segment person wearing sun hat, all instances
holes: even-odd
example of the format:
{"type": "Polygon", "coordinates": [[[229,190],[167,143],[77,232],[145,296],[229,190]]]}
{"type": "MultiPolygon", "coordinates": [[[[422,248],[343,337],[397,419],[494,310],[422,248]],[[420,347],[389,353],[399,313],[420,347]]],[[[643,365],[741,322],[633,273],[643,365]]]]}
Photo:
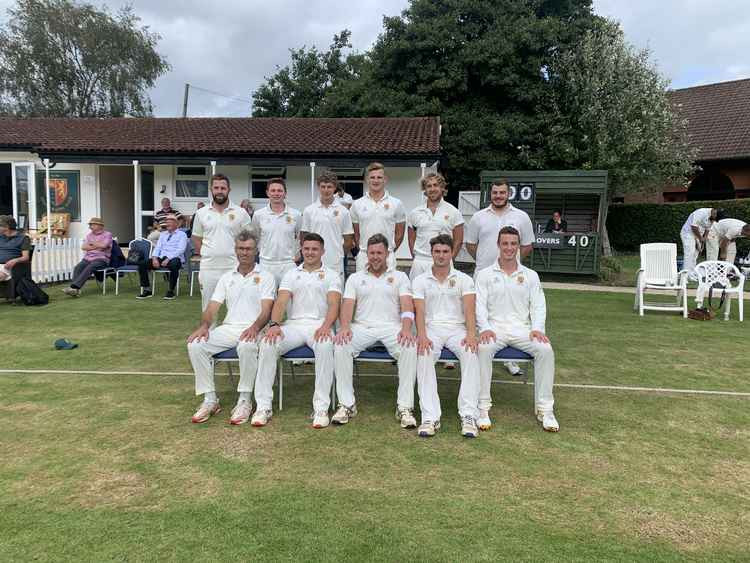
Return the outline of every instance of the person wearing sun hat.
{"type": "Polygon", "coordinates": [[[113,241],[112,234],[104,229],[104,223],[100,217],[92,217],[88,223],[90,229],[81,248],[85,253],[82,260],[74,268],[73,277],[70,286],[61,290],[68,295],[75,297],[79,296],[81,289],[94,271],[106,267],[109,263],[113,241]]]}

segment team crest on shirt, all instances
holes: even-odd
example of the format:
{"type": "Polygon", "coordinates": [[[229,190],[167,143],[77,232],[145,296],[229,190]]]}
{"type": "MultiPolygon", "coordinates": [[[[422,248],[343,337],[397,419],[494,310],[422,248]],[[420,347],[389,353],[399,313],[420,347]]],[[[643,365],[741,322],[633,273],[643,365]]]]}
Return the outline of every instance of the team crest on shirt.
{"type": "Polygon", "coordinates": [[[229,216],[228,215],[230,221],[234,221],[235,219],[235,215],[232,213],[230,213],[229,216]]]}
{"type": "Polygon", "coordinates": [[[523,284],[524,281],[524,277],[520,275],[517,278],[517,283],[519,284],[523,284]]]}
{"type": "Polygon", "coordinates": [[[324,280],[325,278],[325,274],[324,272],[320,272],[318,275],[318,277],[320,280],[324,280]]]}
{"type": "Polygon", "coordinates": [[[255,285],[259,284],[261,280],[260,276],[256,276],[253,278],[255,285]]]}
{"type": "Polygon", "coordinates": [[[450,281],[449,279],[449,287],[454,288],[456,285],[456,281],[455,279],[451,279],[450,281]]]}
{"type": "Polygon", "coordinates": [[[384,204],[384,209],[388,210],[389,208],[389,204],[387,203],[384,204]]]}
{"type": "Polygon", "coordinates": [[[338,217],[339,213],[339,210],[334,210],[333,215],[335,216],[333,217],[338,217]]]}
{"type": "Polygon", "coordinates": [[[291,216],[289,215],[287,215],[286,220],[287,223],[290,224],[291,224],[293,220],[291,216]]]}
{"type": "Polygon", "coordinates": [[[449,220],[449,215],[447,214],[445,215],[444,216],[444,220],[447,221],[449,220]]]}
{"type": "Polygon", "coordinates": [[[393,284],[394,282],[394,278],[395,277],[391,276],[387,278],[387,282],[390,284],[393,284]]]}

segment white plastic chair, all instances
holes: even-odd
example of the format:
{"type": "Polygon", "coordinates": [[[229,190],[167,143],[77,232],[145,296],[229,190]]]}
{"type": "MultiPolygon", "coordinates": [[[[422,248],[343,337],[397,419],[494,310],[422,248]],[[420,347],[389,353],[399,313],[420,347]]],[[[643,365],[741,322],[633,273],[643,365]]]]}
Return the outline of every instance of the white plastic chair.
{"type": "Polygon", "coordinates": [[[685,270],[677,271],[677,245],[673,243],[651,243],[640,245],[640,268],[637,273],[634,310],[638,310],[640,316],[644,315],[644,310],[675,311],[682,311],[683,317],[687,318],[687,281],[689,272],[685,270]],[[645,292],[649,289],[676,291],[676,303],[661,303],[645,302],[645,292]]]}
{"type": "Polygon", "coordinates": [[[731,305],[731,296],[736,294],[738,301],[740,323],[744,320],[743,308],[745,275],[733,264],[723,261],[704,261],[697,265],[695,269],[699,284],[696,294],[696,305],[701,308],[704,299],[713,286],[713,296],[720,297],[723,291],[726,295],[724,306],[724,320],[729,320],[731,305]]]}

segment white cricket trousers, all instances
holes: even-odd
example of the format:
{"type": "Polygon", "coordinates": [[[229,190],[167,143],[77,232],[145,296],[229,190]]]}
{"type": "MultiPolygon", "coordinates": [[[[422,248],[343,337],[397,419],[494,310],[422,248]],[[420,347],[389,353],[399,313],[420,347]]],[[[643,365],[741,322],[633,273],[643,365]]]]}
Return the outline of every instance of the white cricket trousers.
{"type": "Polygon", "coordinates": [[[202,304],[201,311],[204,311],[212,297],[219,280],[225,273],[233,269],[200,269],[198,278],[201,292],[202,304]]]}
{"type": "Polygon", "coordinates": [[[713,222],[711,227],[707,235],[705,244],[706,248],[706,260],[718,260],[719,250],[719,241],[720,237],[716,229],[717,222],[713,222]]]}
{"type": "Polygon", "coordinates": [[[476,420],[479,416],[478,407],[480,385],[479,378],[479,362],[477,354],[467,350],[461,345],[461,341],[466,337],[466,329],[461,326],[443,326],[433,324],[426,326],[427,336],[432,342],[432,353],[417,356],[417,384],[422,421],[439,421],[441,417],[441,409],[437,386],[437,378],[435,368],[435,363],[439,357],[444,346],[455,354],[459,359],[461,367],[461,380],[458,397],[458,412],[461,417],[470,416],[476,420]]]}
{"type": "Polygon", "coordinates": [[[275,378],[279,356],[295,348],[306,345],[313,349],[315,356],[315,388],[313,398],[313,408],[315,412],[328,410],[330,405],[330,393],[334,375],[333,341],[329,340],[317,342],[314,339],[314,332],[323,324],[323,319],[307,321],[289,321],[280,328],[284,337],[273,344],[261,339],[259,349],[258,371],[255,389],[255,399],[259,410],[272,410],[273,392],[273,385],[275,378]]]}
{"type": "Polygon", "coordinates": [[[554,353],[550,344],[529,339],[530,328],[522,326],[505,328],[492,324],[491,329],[496,333],[496,341],[492,343],[479,345],[480,388],[479,401],[479,409],[488,410],[492,407],[491,392],[491,384],[494,354],[500,349],[511,346],[526,352],[534,357],[534,374],[535,412],[542,412],[553,411],[554,402],[553,395],[554,373],[554,353]]]}
{"type": "MultiPolygon", "coordinates": [[[[364,270],[367,264],[367,254],[366,250],[360,250],[356,257],[356,271],[364,270]]],[[[395,253],[395,249],[389,249],[389,255],[388,253],[387,263],[388,269],[396,269],[397,263],[395,253]]]]}
{"type": "Polygon", "coordinates": [[[257,370],[258,348],[257,341],[239,342],[239,336],[250,324],[224,324],[210,330],[208,340],[196,341],[187,344],[189,357],[195,374],[195,394],[199,395],[209,392],[215,392],[215,385],[211,359],[214,354],[236,346],[239,359],[240,377],[237,392],[252,392],[257,370]]]}
{"type": "Polygon", "coordinates": [[[260,263],[261,268],[273,274],[275,281],[277,290],[284,275],[290,270],[296,267],[295,263],[292,261],[283,261],[279,262],[273,261],[265,261],[261,258],[260,263]]]}
{"type": "Polygon", "coordinates": [[[692,233],[687,234],[681,233],[681,238],[683,250],[683,265],[682,269],[687,270],[691,275],[696,265],[696,262],[698,257],[697,240],[692,233]]]}
{"type": "Polygon", "coordinates": [[[416,346],[402,347],[397,340],[397,336],[401,329],[400,324],[384,324],[377,327],[364,326],[358,323],[351,324],[352,338],[348,344],[334,346],[334,351],[336,390],[339,403],[347,407],[352,407],[355,403],[353,383],[353,358],[367,348],[379,342],[385,346],[389,354],[397,360],[399,382],[397,396],[397,404],[399,408],[414,409],[414,391],[416,376],[416,346]]]}
{"type": "MultiPolygon", "coordinates": [[[[734,264],[736,256],[736,242],[732,241],[727,244],[725,261],[734,264]]],[[[719,244],[718,239],[711,248],[707,248],[707,260],[719,260],[719,244]]]]}

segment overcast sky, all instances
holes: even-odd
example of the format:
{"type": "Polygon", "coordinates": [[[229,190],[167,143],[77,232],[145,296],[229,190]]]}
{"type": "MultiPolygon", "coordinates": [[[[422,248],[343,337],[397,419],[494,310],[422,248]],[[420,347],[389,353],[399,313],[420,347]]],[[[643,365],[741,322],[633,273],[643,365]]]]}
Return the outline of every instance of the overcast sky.
{"type": "MultiPolygon", "coordinates": [[[[351,29],[354,48],[361,51],[369,48],[381,29],[383,15],[396,15],[408,4],[407,0],[277,0],[273,3],[257,0],[157,0],[133,0],[132,4],[143,23],[163,36],[158,48],[172,66],[172,70],[160,79],[151,93],[156,116],[177,116],[181,114],[184,83],[232,96],[228,98],[197,90],[191,90],[188,113],[192,116],[244,116],[249,114],[251,92],[275,71],[276,65],[284,66],[289,62],[288,49],[306,45],[326,49],[334,33],[346,28],[351,29]]],[[[661,72],[678,88],[750,76],[750,65],[745,57],[750,50],[750,11],[746,0],[594,0],[597,13],[619,20],[629,41],[640,48],[649,47],[661,72]]],[[[5,21],[5,11],[14,0],[0,0],[0,21],[5,21]]],[[[125,2],[118,0],[92,1],[96,4],[104,4],[116,9],[125,2]]]]}

